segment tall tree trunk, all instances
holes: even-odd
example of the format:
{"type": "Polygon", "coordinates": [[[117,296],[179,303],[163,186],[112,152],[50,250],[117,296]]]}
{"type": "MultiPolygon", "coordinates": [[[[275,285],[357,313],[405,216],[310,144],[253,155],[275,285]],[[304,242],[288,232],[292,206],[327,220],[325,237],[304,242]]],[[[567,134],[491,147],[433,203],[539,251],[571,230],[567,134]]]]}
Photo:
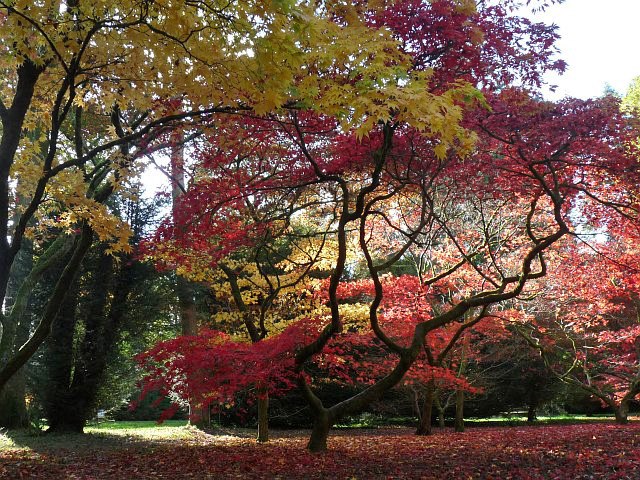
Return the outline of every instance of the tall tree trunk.
{"type": "Polygon", "coordinates": [[[181,277],[177,277],[175,290],[178,300],[181,328],[183,335],[196,335],[198,332],[198,324],[193,288],[189,281],[181,277]]]}
{"type": "MultiPolygon", "coordinates": [[[[179,225],[179,199],[185,192],[186,185],[185,180],[184,149],[184,134],[177,130],[171,133],[172,148],[170,160],[172,195],[172,215],[175,223],[179,225]]],[[[175,287],[175,292],[177,296],[181,326],[183,335],[197,335],[199,326],[196,311],[196,306],[194,298],[194,289],[192,283],[177,275],[175,287]]],[[[194,398],[189,401],[189,420],[191,424],[199,428],[205,428],[211,425],[210,407],[201,405],[198,399],[194,398]]]]}
{"type": "Polygon", "coordinates": [[[539,389],[541,388],[542,382],[538,381],[529,382],[528,391],[528,402],[527,422],[532,423],[537,420],[537,409],[540,402],[540,396],[539,389]]]}
{"type": "Polygon", "coordinates": [[[323,411],[316,413],[310,438],[307,446],[308,450],[315,453],[322,452],[327,450],[327,443],[329,432],[332,426],[328,410],[323,409],[323,411]]]}
{"type": "Polygon", "coordinates": [[[617,408],[614,408],[615,420],[617,424],[623,425],[628,423],[628,415],[629,407],[628,402],[623,401],[617,408]]]}
{"type": "MultiPolygon", "coordinates": [[[[29,417],[26,402],[26,366],[22,366],[9,381],[5,388],[0,390],[0,427],[15,429],[29,427],[29,417]]],[[[5,319],[14,305],[20,287],[29,274],[33,267],[33,249],[31,241],[25,241],[23,250],[18,253],[11,274],[11,278],[8,286],[7,293],[5,319]]],[[[31,327],[31,315],[27,312],[21,310],[19,314],[14,316],[11,320],[16,322],[13,346],[14,353],[28,340],[31,327]]]]}
{"type": "Polygon", "coordinates": [[[82,432],[88,419],[94,415],[97,404],[99,390],[102,385],[110,356],[116,345],[121,325],[127,311],[127,300],[135,279],[132,265],[127,258],[121,259],[119,271],[116,276],[113,257],[104,253],[104,247],[98,249],[87,260],[82,278],[92,278],[82,286],[82,295],[78,294],[81,285],[74,286],[75,292],[64,305],[51,336],[49,382],[56,396],[49,396],[47,414],[51,431],[63,431],[82,432]],[[76,329],[76,325],[82,325],[81,329],[76,329]],[[82,337],[77,334],[83,332],[82,337]]]}
{"type": "Polygon", "coordinates": [[[26,390],[26,384],[24,372],[24,366],[9,380],[5,387],[0,393],[0,427],[11,429],[16,429],[27,428],[29,425],[29,418],[25,400],[26,390]]]}
{"type": "Polygon", "coordinates": [[[456,397],[455,428],[455,432],[464,432],[464,408],[465,392],[461,388],[456,391],[456,397]]]}
{"type": "MultiPolygon", "coordinates": [[[[461,389],[457,389],[455,395],[455,407],[456,407],[454,428],[456,432],[464,432],[464,410],[465,392],[461,389]]],[[[468,362],[467,353],[469,348],[470,336],[465,334],[462,341],[461,356],[458,373],[458,377],[463,377],[466,371],[468,362]]]]}
{"type": "Polygon", "coordinates": [[[425,390],[425,397],[421,414],[416,433],[418,435],[430,435],[432,432],[432,415],[435,391],[434,381],[429,381],[425,390]]]}
{"type": "Polygon", "coordinates": [[[73,366],[74,336],[76,328],[77,316],[76,307],[78,298],[76,285],[74,285],[64,301],[52,326],[52,331],[47,343],[46,361],[47,365],[46,373],[47,377],[44,393],[44,412],[49,425],[48,432],[65,432],[82,433],[84,426],[84,420],[80,414],[77,403],[69,389],[72,379],[73,366]]]}
{"type": "Polygon", "coordinates": [[[258,399],[257,403],[258,411],[258,426],[257,441],[261,443],[269,442],[269,397],[267,388],[262,387],[258,391],[258,399]]]}
{"type": "Polygon", "coordinates": [[[445,427],[445,409],[441,402],[439,395],[439,389],[436,389],[435,394],[434,392],[435,400],[435,405],[438,412],[438,424],[440,428],[444,429],[445,427]]]}
{"type": "Polygon", "coordinates": [[[96,301],[84,318],[85,331],[75,363],[72,383],[70,387],[73,396],[77,401],[77,408],[83,419],[83,424],[93,416],[97,408],[98,394],[104,380],[109,360],[116,346],[121,328],[127,309],[127,301],[135,280],[132,265],[129,258],[121,259],[118,274],[113,276],[115,266],[111,257],[101,252],[97,281],[93,288],[94,292],[101,284],[109,296],[94,295],[96,301]]]}

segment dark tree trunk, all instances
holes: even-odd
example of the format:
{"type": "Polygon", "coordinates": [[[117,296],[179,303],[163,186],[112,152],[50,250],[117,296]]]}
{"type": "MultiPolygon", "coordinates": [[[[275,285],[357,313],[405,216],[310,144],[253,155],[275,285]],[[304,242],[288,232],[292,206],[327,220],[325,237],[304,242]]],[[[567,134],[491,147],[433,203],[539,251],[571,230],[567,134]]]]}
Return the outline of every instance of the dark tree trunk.
{"type": "Polygon", "coordinates": [[[0,393],[0,427],[11,429],[16,429],[27,428],[29,425],[29,418],[25,401],[26,387],[23,369],[21,369],[10,379],[5,387],[0,393]]]}
{"type": "Polygon", "coordinates": [[[629,407],[627,402],[622,402],[618,407],[614,409],[615,418],[615,422],[618,424],[623,425],[628,423],[628,413],[629,407]]]}
{"type": "MultiPolygon", "coordinates": [[[[183,335],[197,335],[198,331],[198,325],[194,295],[194,289],[189,281],[181,277],[177,277],[175,289],[178,299],[181,326],[183,335]]],[[[189,401],[189,418],[190,424],[201,429],[207,428],[211,425],[210,406],[201,406],[198,399],[194,398],[189,401]]]]}
{"type": "Polygon", "coordinates": [[[327,410],[320,412],[315,415],[312,431],[307,447],[309,451],[317,453],[318,452],[323,452],[327,450],[327,443],[329,432],[332,426],[329,415],[327,410]]]}
{"type": "Polygon", "coordinates": [[[261,443],[268,442],[269,440],[269,419],[268,415],[269,407],[269,398],[267,389],[261,388],[259,391],[259,395],[257,404],[258,410],[258,426],[257,441],[261,443]]]}
{"type": "Polygon", "coordinates": [[[432,415],[434,399],[435,390],[433,382],[429,382],[426,387],[425,396],[422,412],[418,426],[416,432],[417,435],[430,435],[432,432],[432,415]]]}
{"type": "Polygon", "coordinates": [[[87,420],[92,417],[97,407],[98,393],[103,382],[109,359],[116,345],[121,326],[127,311],[127,300],[135,279],[134,266],[126,259],[121,259],[121,267],[116,276],[113,257],[104,253],[103,249],[98,249],[94,258],[85,271],[85,276],[92,276],[91,281],[83,287],[86,291],[80,298],[77,289],[64,304],[51,337],[49,381],[55,396],[49,396],[47,402],[47,417],[52,431],[69,432],[82,432],[87,420]],[[81,322],[85,334],[79,339],[76,325],[81,322]]]}
{"type": "MultiPolygon", "coordinates": [[[[17,371],[0,393],[0,427],[14,429],[25,428],[29,427],[29,417],[26,402],[26,365],[17,371]]],[[[33,251],[31,242],[24,241],[24,248],[16,257],[7,291],[6,309],[8,313],[14,305],[20,286],[33,267],[33,251]]],[[[28,340],[31,327],[31,315],[23,311],[12,319],[17,323],[15,330],[15,338],[13,348],[14,353],[28,340]]]]}
{"type": "Polygon", "coordinates": [[[73,368],[74,334],[76,329],[77,315],[76,308],[78,297],[77,287],[74,285],[62,305],[57,317],[52,326],[52,331],[47,343],[48,347],[45,358],[46,364],[46,381],[44,393],[44,412],[51,432],[82,432],[84,423],[77,400],[73,398],[69,388],[71,384],[73,368]]]}
{"type": "Polygon", "coordinates": [[[536,378],[534,381],[529,382],[528,389],[528,403],[527,422],[532,423],[537,420],[537,414],[536,416],[537,409],[540,403],[540,388],[542,388],[542,381],[536,378]]]}
{"type": "Polygon", "coordinates": [[[435,399],[434,400],[435,405],[438,412],[438,424],[440,428],[444,429],[445,427],[445,409],[440,400],[439,395],[439,391],[437,388],[436,391],[434,395],[435,399]]]}
{"type": "MultiPolygon", "coordinates": [[[[27,375],[25,366],[18,370],[10,380],[0,394],[0,426],[13,429],[24,428],[28,428],[30,421],[26,401],[26,379],[27,375]]],[[[28,340],[31,324],[31,319],[30,315],[25,314],[21,316],[16,332],[16,336],[15,349],[28,340]]]]}
{"type": "Polygon", "coordinates": [[[455,423],[454,427],[456,432],[464,432],[464,403],[465,397],[464,390],[460,389],[456,391],[456,408],[455,423]]]}
{"type": "MultiPolygon", "coordinates": [[[[176,292],[178,299],[182,332],[183,335],[197,335],[198,331],[198,323],[194,295],[194,289],[189,281],[181,277],[177,277],[176,282],[176,292]]],[[[189,420],[190,424],[198,428],[203,429],[210,427],[211,421],[210,409],[208,405],[202,406],[197,398],[192,398],[189,403],[189,420]]]]}

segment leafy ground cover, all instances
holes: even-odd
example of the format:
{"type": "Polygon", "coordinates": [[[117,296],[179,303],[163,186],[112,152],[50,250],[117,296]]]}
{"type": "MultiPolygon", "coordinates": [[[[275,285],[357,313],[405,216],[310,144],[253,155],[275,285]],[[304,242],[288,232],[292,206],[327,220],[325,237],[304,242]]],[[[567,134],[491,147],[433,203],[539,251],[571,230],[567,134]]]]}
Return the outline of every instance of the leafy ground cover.
{"type": "Polygon", "coordinates": [[[176,479],[205,478],[358,479],[410,478],[415,479],[640,479],[640,422],[624,426],[599,423],[589,424],[470,428],[464,433],[454,433],[447,429],[426,437],[416,437],[408,428],[391,428],[337,431],[330,439],[328,453],[312,455],[305,450],[307,431],[273,431],[273,440],[267,445],[255,444],[253,430],[219,430],[210,434],[174,424],[155,429],[132,425],[116,429],[114,425],[100,425],[84,435],[40,436],[12,433],[0,434],[0,478],[23,479],[144,479],[167,478],[176,479]]]}

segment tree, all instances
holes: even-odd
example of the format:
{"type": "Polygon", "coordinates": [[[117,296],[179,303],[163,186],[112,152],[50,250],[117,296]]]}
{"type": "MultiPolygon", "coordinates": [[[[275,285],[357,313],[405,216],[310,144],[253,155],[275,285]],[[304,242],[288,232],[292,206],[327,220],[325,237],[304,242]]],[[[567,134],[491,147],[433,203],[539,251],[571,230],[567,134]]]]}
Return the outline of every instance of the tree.
{"type": "Polygon", "coordinates": [[[553,374],[566,383],[580,388],[599,400],[613,411],[617,423],[626,423],[631,402],[640,395],[640,328],[638,324],[637,259],[635,232],[626,230],[632,237],[622,235],[625,229],[616,228],[618,235],[591,245],[595,250],[570,244],[560,253],[555,281],[546,287],[547,295],[539,298],[531,305],[522,306],[527,315],[517,323],[517,330],[539,354],[553,374]]]}
{"type": "MultiPolygon", "coordinates": [[[[414,93],[422,106],[429,105],[433,114],[423,123],[406,114],[395,96],[382,95],[375,100],[388,112],[376,120],[369,115],[365,124],[374,127],[365,137],[362,130],[338,128],[338,119],[303,110],[265,117],[261,129],[270,129],[283,147],[282,161],[267,177],[251,178],[239,188],[226,189],[227,199],[196,217],[201,232],[208,231],[200,220],[205,217],[215,237],[220,259],[237,247],[237,241],[250,242],[259,226],[249,218],[218,216],[222,208],[267,190],[292,205],[287,208],[303,216],[307,191],[323,201],[312,203],[309,218],[316,218],[316,231],[331,236],[336,252],[330,263],[327,297],[328,315],[320,319],[319,333],[296,351],[294,371],[315,417],[309,448],[314,451],[325,450],[329,429],[340,417],[357,411],[402,380],[421,354],[428,334],[466,318],[485,315],[496,304],[514,300],[525,292],[529,282],[547,275],[546,252],[564,236],[575,233],[571,212],[581,202],[592,215],[605,218],[608,211],[633,217],[633,198],[615,186],[632,171],[634,160],[626,148],[634,133],[613,99],[594,101],[567,100],[556,104],[537,100],[525,89],[512,87],[496,91],[493,87],[518,81],[534,88],[544,70],[564,66],[552,59],[554,30],[510,15],[509,10],[483,3],[477,11],[468,5],[445,1],[431,3],[399,2],[380,11],[363,10],[364,18],[374,26],[388,26],[413,61],[413,73],[430,71],[429,89],[414,93]],[[327,408],[313,390],[309,367],[345,329],[339,289],[349,281],[348,250],[352,245],[366,265],[366,273],[375,288],[369,302],[368,325],[394,365],[356,396],[327,408]],[[396,337],[382,324],[386,312],[381,306],[389,286],[382,281],[383,274],[404,258],[410,247],[419,241],[431,242],[435,251],[446,253],[436,258],[425,286],[446,291],[462,277],[466,286],[442,311],[417,315],[406,337],[396,337]],[[495,203],[511,206],[495,236],[490,228],[462,229],[460,219],[487,227],[493,220],[485,215],[495,203]],[[486,87],[483,105],[474,104],[475,92],[457,82],[464,78],[486,87]],[[381,252],[379,238],[392,229],[398,238],[381,252]],[[460,201],[479,207],[467,218],[456,213],[460,201]],[[526,36],[542,49],[535,55],[519,41],[526,36]],[[518,69],[500,68],[499,63],[522,66],[518,69]],[[517,63],[525,57],[532,62],[517,63]]],[[[353,104],[351,112],[359,112],[359,103],[353,104]]]]}
{"type": "MultiPolygon", "coordinates": [[[[319,7],[293,2],[246,2],[218,7],[208,2],[178,2],[167,5],[134,0],[96,3],[76,0],[42,4],[23,1],[0,2],[2,88],[0,96],[0,295],[4,299],[12,266],[34,221],[34,233],[48,230],[43,216],[63,229],[67,240],[51,243],[52,249],[36,261],[27,284],[33,284],[46,268],[47,258],[68,248],[72,251],[51,298],[29,340],[13,353],[18,309],[3,315],[0,349],[0,388],[33,354],[46,337],[64,299],[65,292],[95,238],[115,243],[111,250],[127,249],[127,229],[111,215],[103,204],[136,171],[145,155],[164,147],[160,138],[169,128],[185,122],[197,125],[200,120],[216,114],[247,112],[262,114],[286,105],[311,107],[341,117],[345,124],[358,124],[363,132],[379,119],[388,118],[388,111],[376,103],[375,96],[386,90],[397,93],[402,105],[409,105],[413,89],[425,84],[427,75],[413,77],[400,85],[394,80],[406,70],[405,57],[385,31],[370,28],[353,15],[353,8],[327,4],[319,7]],[[11,181],[19,176],[23,182],[15,192],[11,181]],[[15,211],[15,222],[8,222],[15,211]]],[[[431,110],[417,105],[405,113],[417,122],[429,121],[431,110]]]]}
{"type": "MultiPolygon", "coordinates": [[[[45,343],[46,347],[43,357],[39,359],[46,372],[41,386],[36,387],[49,427],[49,431],[82,433],[87,420],[92,418],[99,407],[99,395],[105,384],[109,364],[115,355],[117,344],[131,317],[130,310],[135,303],[138,285],[143,282],[149,274],[148,267],[132,259],[132,254],[109,255],[105,251],[110,247],[102,242],[93,246],[85,257],[80,271],[69,288],[69,292],[52,326],[52,332],[45,343]]],[[[121,216],[127,217],[135,232],[131,239],[134,249],[141,236],[144,225],[150,216],[150,209],[143,206],[141,202],[122,201],[115,207],[121,216]]],[[[55,270],[48,275],[55,276],[55,270]]]]}

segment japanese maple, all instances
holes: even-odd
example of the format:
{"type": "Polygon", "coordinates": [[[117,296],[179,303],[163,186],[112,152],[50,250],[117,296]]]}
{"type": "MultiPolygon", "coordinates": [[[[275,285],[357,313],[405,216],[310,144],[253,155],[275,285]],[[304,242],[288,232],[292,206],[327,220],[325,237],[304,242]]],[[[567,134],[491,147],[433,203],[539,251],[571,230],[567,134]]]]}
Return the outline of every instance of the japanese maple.
{"type": "MultiPolygon", "coordinates": [[[[329,428],[342,416],[354,413],[405,378],[425,350],[427,339],[440,329],[487,316],[494,305],[514,300],[526,292],[531,281],[545,277],[548,271],[547,251],[565,236],[576,233],[576,211],[611,222],[635,216],[634,198],[622,184],[634,171],[635,159],[628,147],[635,134],[634,126],[619,111],[615,100],[544,102],[523,87],[535,88],[545,70],[563,68],[553,57],[554,30],[514,16],[512,11],[487,2],[474,9],[470,2],[396,2],[373,12],[359,3],[353,8],[374,28],[391,32],[412,60],[411,74],[425,80],[420,89],[404,88],[398,96],[385,93],[370,99],[385,116],[370,115],[360,102],[332,117],[302,108],[230,125],[234,132],[227,150],[224,137],[212,138],[212,174],[204,176],[201,200],[184,208],[194,208],[187,223],[178,227],[189,233],[170,237],[212,265],[260,237],[255,232],[271,231],[282,238],[289,237],[299,219],[304,218],[305,233],[328,257],[307,254],[309,268],[327,277],[325,314],[305,318],[307,328],[293,355],[293,373],[313,412],[314,426],[308,448],[324,451],[329,428]],[[308,364],[324,361],[338,372],[340,355],[331,352],[349,334],[341,290],[359,287],[351,282],[352,269],[359,264],[368,293],[360,293],[366,303],[366,323],[370,333],[349,338],[354,351],[373,342],[386,354],[369,378],[368,366],[345,375],[367,385],[360,393],[336,405],[326,407],[314,391],[308,364]],[[419,283],[401,278],[388,281],[384,274],[409,257],[414,247],[428,247],[419,283]],[[362,118],[367,130],[345,126],[345,117],[362,118]],[[294,213],[259,216],[246,202],[262,204],[264,212],[294,213]],[[424,111],[408,111],[401,104],[411,97],[424,111]],[[431,301],[417,301],[421,291],[428,288],[431,301]],[[485,87],[483,99],[468,84],[485,87]],[[411,301],[396,292],[396,286],[414,297],[411,301]],[[518,68],[496,68],[500,61],[518,68]],[[511,85],[500,89],[491,88],[505,81],[511,85]],[[384,302],[395,298],[399,304],[391,306],[384,302]],[[533,40],[523,47],[522,38],[533,40]]],[[[367,84],[369,78],[356,75],[352,78],[354,85],[367,84]]]]}
{"type": "Polygon", "coordinates": [[[538,351],[550,370],[563,381],[583,389],[613,410],[617,422],[626,424],[630,402],[640,397],[640,326],[638,322],[638,272],[635,238],[630,245],[623,237],[597,241],[590,249],[587,245],[568,245],[561,253],[555,275],[543,289],[544,294],[531,303],[522,305],[527,315],[516,323],[518,332],[538,351]]]}

